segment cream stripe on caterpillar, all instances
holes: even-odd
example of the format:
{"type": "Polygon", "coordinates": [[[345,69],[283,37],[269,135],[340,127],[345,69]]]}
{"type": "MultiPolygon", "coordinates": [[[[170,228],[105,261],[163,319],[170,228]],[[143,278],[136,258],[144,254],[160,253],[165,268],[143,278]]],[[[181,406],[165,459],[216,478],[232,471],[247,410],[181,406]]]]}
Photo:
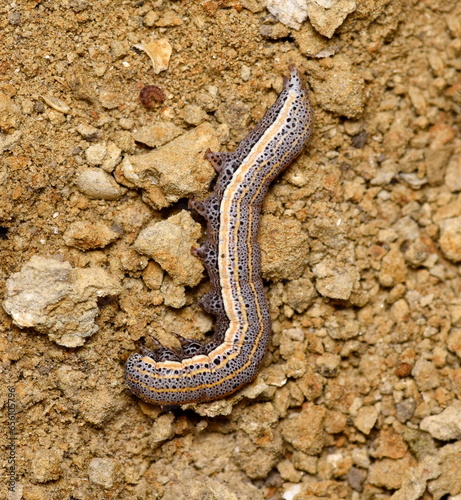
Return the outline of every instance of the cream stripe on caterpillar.
{"type": "Polygon", "coordinates": [[[257,241],[261,206],[270,184],[299,154],[310,135],[313,115],[308,96],[296,67],[290,67],[290,76],[285,82],[284,89],[256,127],[242,141],[233,153],[208,152],[207,157],[220,174],[213,193],[202,202],[189,202],[207,221],[207,240],[194,252],[204,263],[210,278],[210,292],[199,300],[204,309],[216,317],[213,337],[205,343],[178,337],[182,346],[181,352],[160,345],[158,349],[131,355],[127,362],[125,378],[132,392],[149,403],[172,405],[214,400],[231,394],[254,378],[264,357],[269,340],[271,326],[268,307],[263,291],[260,266],[260,250],[257,241]]]}

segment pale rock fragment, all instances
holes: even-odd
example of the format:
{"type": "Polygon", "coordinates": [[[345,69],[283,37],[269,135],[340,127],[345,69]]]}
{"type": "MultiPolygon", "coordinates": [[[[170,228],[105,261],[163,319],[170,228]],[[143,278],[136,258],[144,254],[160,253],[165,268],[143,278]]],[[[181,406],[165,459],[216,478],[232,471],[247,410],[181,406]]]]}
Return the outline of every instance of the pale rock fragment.
{"type": "Polygon", "coordinates": [[[193,220],[189,212],[184,210],[179,213],[163,221],[152,223],[142,230],[133,245],[136,251],[153,259],[169,274],[176,286],[195,286],[201,281],[203,267],[199,259],[191,255],[191,247],[198,247],[197,242],[201,235],[201,226],[193,220]]]}
{"type": "Polygon", "coordinates": [[[326,410],[323,406],[306,403],[300,412],[292,415],[281,423],[281,431],[283,438],[298,450],[311,455],[316,455],[323,449],[324,443],[324,426],[326,410]]]}
{"type": "Polygon", "coordinates": [[[165,305],[174,308],[178,309],[184,306],[186,302],[186,297],[185,290],[184,286],[175,285],[170,277],[166,276],[163,281],[160,290],[164,298],[165,305]]]}
{"type": "Polygon", "coordinates": [[[328,434],[338,434],[344,432],[348,423],[348,417],[343,413],[339,411],[335,410],[330,410],[327,414],[325,421],[325,429],[328,434]]]}
{"type": "Polygon", "coordinates": [[[151,10],[144,16],[143,23],[144,25],[148,27],[153,27],[160,17],[158,13],[153,10],[151,10]]]}
{"type": "Polygon", "coordinates": [[[155,263],[157,262],[150,261],[147,266],[144,270],[142,276],[143,280],[147,287],[153,290],[159,290],[162,284],[163,280],[164,272],[159,264],[155,263]]]}
{"type": "Polygon", "coordinates": [[[309,74],[309,82],[313,89],[318,104],[326,110],[351,119],[358,119],[363,113],[366,100],[365,87],[363,79],[348,57],[338,54],[328,60],[328,66],[321,66],[321,70],[313,63],[307,63],[309,74]]]}
{"type": "Polygon", "coordinates": [[[285,481],[294,483],[298,483],[302,478],[302,474],[300,471],[296,470],[294,466],[290,460],[285,459],[278,463],[277,468],[280,474],[281,478],[285,481]]]}
{"type": "Polygon", "coordinates": [[[457,217],[454,217],[443,220],[439,223],[440,229],[440,234],[439,243],[443,253],[444,253],[445,257],[454,262],[461,262],[461,216],[457,217]]]}
{"type": "Polygon", "coordinates": [[[61,113],[66,114],[70,112],[71,108],[63,101],[62,100],[52,96],[42,96],[42,98],[45,102],[47,104],[52,108],[61,113]]]}
{"type": "MultiPolygon", "coordinates": [[[[113,222],[114,226],[120,226],[125,234],[129,235],[129,242],[134,241],[140,230],[147,224],[153,220],[153,216],[151,208],[138,197],[133,198],[128,198],[118,203],[117,204],[117,211],[115,212],[113,222]]],[[[156,217],[160,220],[159,216],[156,217]]]]}
{"type": "Polygon", "coordinates": [[[77,132],[86,140],[90,142],[93,142],[99,139],[101,133],[100,129],[97,128],[91,125],[81,123],[77,125],[77,132]]]}
{"type": "Polygon", "coordinates": [[[135,45],[134,47],[145,52],[151,60],[155,74],[158,74],[168,69],[169,63],[170,58],[172,53],[172,46],[166,38],[162,38],[149,43],[143,43],[135,45]]]}
{"type": "Polygon", "coordinates": [[[448,349],[456,354],[461,360],[461,328],[452,328],[449,333],[448,337],[447,342],[448,349]]]}
{"type": "Polygon", "coordinates": [[[426,482],[439,476],[441,471],[439,461],[440,460],[437,456],[427,455],[414,467],[410,467],[405,473],[402,483],[401,488],[392,495],[391,500],[417,500],[422,497],[426,489],[426,482]]]}
{"type": "Polygon", "coordinates": [[[6,94],[0,92],[0,132],[12,133],[16,129],[19,127],[20,119],[20,110],[6,94]]]}
{"type": "Polygon", "coordinates": [[[296,468],[314,475],[317,473],[318,458],[314,456],[311,456],[299,451],[294,451],[291,459],[296,468]]]}
{"type": "Polygon", "coordinates": [[[284,500],[294,500],[300,496],[298,495],[302,493],[303,488],[302,484],[297,484],[285,483],[287,484],[283,485],[284,489],[283,491],[282,498],[284,500]]]}
{"type": "Polygon", "coordinates": [[[99,100],[102,106],[107,109],[114,109],[122,105],[124,101],[124,96],[118,92],[114,92],[105,90],[101,90],[99,97],[99,100]]]}
{"type": "Polygon", "coordinates": [[[387,287],[391,287],[403,282],[404,282],[408,271],[405,262],[405,260],[400,250],[397,245],[393,245],[388,253],[383,257],[379,274],[379,281],[382,286],[387,287]]]}
{"type": "MultiPolygon", "coordinates": [[[[76,410],[83,419],[93,427],[102,428],[126,407],[126,400],[124,395],[119,393],[115,388],[110,389],[106,384],[94,390],[90,389],[81,389],[78,387],[74,395],[70,395],[70,399],[75,405],[76,410]]],[[[88,386],[88,381],[86,376],[85,379],[86,385],[88,386]]]]}
{"type": "Polygon", "coordinates": [[[99,329],[94,321],[99,311],[97,304],[98,298],[119,294],[121,290],[118,280],[101,268],[73,269],[70,263],[47,257],[33,256],[18,272],[11,275],[6,282],[6,296],[2,306],[12,318],[14,323],[21,328],[33,328],[42,333],[47,333],[50,340],[66,347],[76,347],[84,344],[85,340],[99,329]]]}
{"type": "Polygon", "coordinates": [[[414,461],[410,459],[407,454],[407,456],[401,459],[395,460],[389,458],[385,458],[381,460],[378,460],[370,465],[368,477],[368,482],[373,485],[378,487],[382,487],[393,490],[400,489],[402,486],[407,471],[414,461]]]}
{"type": "Polygon", "coordinates": [[[356,10],[357,6],[356,0],[307,0],[307,9],[309,20],[316,30],[322,35],[326,37],[331,38],[339,26],[341,26],[348,15],[356,10]]]}
{"type": "Polygon", "coordinates": [[[85,153],[87,161],[89,164],[94,166],[101,165],[107,152],[107,148],[106,144],[102,143],[98,143],[89,146],[86,150],[85,153]]]}
{"type": "Polygon", "coordinates": [[[127,189],[118,184],[113,177],[106,172],[98,168],[93,167],[91,168],[86,168],[81,171],[76,180],[76,183],[79,190],[88,197],[93,199],[116,200],[123,196],[127,189]]]}
{"type": "Polygon", "coordinates": [[[370,455],[374,458],[384,458],[399,459],[404,457],[408,451],[408,447],[400,434],[396,430],[391,427],[385,427],[380,429],[377,437],[373,442],[370,449],[370,455]]]}
{"type": "Polygon", "coordinates": [[[121,156],[122,150],[114,143],[110,141],[107,145],[106,153],[103,160],[101,164],[101,168],[105,171],[109,173],[113,172],[114,169],[121,160],[121,156]]]}
{"type": "Polygon", "coordinates": [[[441,145],[437,146],[435,140],[425,152],[426,177],[429,184],[433,186],[443,184],[448,163],[453,151],[452,145],[441,146],[441,145]]]}
{"type": "Polygon", "coordinates": [[[195,125],[196,126],[208,119],[208,115],[203,109],[196,105],[192,104],[187,104],[182,110],[181,115],[185,122],[191,125],[195,125]]]}
{"type": "Polygon", "coordinates": [[[308,15],[307,4],[307,0],[267,0],[266,7],[269,12],[277,18],[279,22],[291,28],[299,29],[302,23],[306,20],[308,15]]]}
{"type": "Polygon", "coordinates": [[[376,422],[378,417],[378,413],[374,406],[367,406],[359,409],[354,419],[354,424],[357,429],[364,434],[368,435],[374,426],[376,422]]]}
{"type": "Polygon", "coordinates": [[[155,24],[155,26],[160,27],[169,27],[182,25],[183,23],[182,19],[173,11],[166,11],[162,16],[155,24]]]}
{"type": "Polygon", "coordinates": [[[103,248],[116,240],[121,236],[121,235],[103,223],[99,222],[93,223],[85,221],[78,221],[70,225],[63,236],[64,241],[66,245],[84,250],[88,250],[98,248],[103,248]]]}
{"type": "Polygon", "coordinates": [[[317,372],[324,377],[329,378],[335,377],[338,373],[340,366],[341,359],[339,355],[330,353],[324,353],[324,354],[316,358],[315,364],[317,372]]]}
{"type": "Polygon", "coordinates": [[[203,123],[194,129],[178,137],[159,149],[146,154],[126,157],[118,167],[120,181],[141,189],[143,193],[143,200],[154,208],[163,208],[168,206],[182,198],[194,196],[201,198],[206,194],[209,184],[215,175],[215,171],[208,161],[204,159],[205,150],[210,149],[214,151],[219,150],[219,142],[217,133],[209,123],[203,123]]]}
{"type": "Polygon", "coordinates": [[[337,263],[330,259],[325,259],[325,260],[314,266],[313,271],[317,279],[316,284],[316,288],[320,295],[334,299],[347,300],[350,298],[354,285],[358,283],[359,279],[359,273],[355,267],[349,266],[340,267],[337,263]]]}
{"type": "Polygon", "coordinates": [[[21,139],[22,133],[21,131],[17,130],[13,132],[10,134],[5,133],[1,133],[1,126],[0,129],[0,154],[4,153],[3,152],[8,150],[13,146],[21,139]]]}
{"type": "Polygon", "coordinates": [[[120,269],[125,272],[136,273],[143,270],[147,267],[149,261],[147,257],[139,255],[134,249],[130,248],[125,248],[120,251],[119,255],[120,269]]]}
{"type": "Polygon", "coordinates": [[[34,453],[33,459],[31,461],[31,469],[28,471],[33,482],[38,483],[46,483],[58,480],[64,474],[63,461],[63,451],[60,449],[46,449],[39,447],[34,453]]]}
{"type": "Polygon", "coordinates": [[[415,364],[411,372],[420,391],[427,391],[439,387],[440,382],[440,378],[437,370],[433,363],[421,357],[415,364]]]}
{"type": "Polygon", "coordinates": [[[175,432],[175,417],[173,413],[168,413],[161,415],[154,421],[149,433],[149,438],[153,446],[153,447],[157,447],[159,443],[161,443],[173,437],[175,432]]]}
{"type": "Polygon", "coordinates": [[[328,40],[327,40],[316,31],[310,23],[304,23],[299,30],[292,33],[295,42],[302,54],[311,57],[320,57],[329,54],[329,56],[334,55],[334,53],[338,51],[338,45],[335,44],[331,45],[328,40]]]}
{"type": "Polygon", "coordinates": [[[428,489],[434,499],[438,500],[449,495],[451,496],[450,498],[454,500],[455,495],[460,495],[461,491],[461,476],[460,472],[461,454],[461,442],[459,440],[452,444],[448,444],[438,450],[437,458],[439,459],[440,467],[440,472],[434,480],[428,482],[428,489]]]}
{"type": "Polygon", "coordinates": [[[296,312],[300,313],[306,310],[313,302],[317,294],[314,286],[311,280],[302,277],[295,280],[291,280],[286,284],[284,292],[284,302],[294,309],[296,312]]]}
{"type": "Polygon", "coordinates": [[[370,180],[370,184],[373,185],[381,186],[389,184],[396,174],[397,174],[398,168],[397,164],[393,161],[389,159],[390,160],[385,160],[381,163],[381,167],[377,172],[374,178],[370,180]]]}
{"type": "Polygon", "coordinates": [[[456,192],[461,191],[461,155],[455,155],[449,160],[445,175],[445,183],[448,188],[451,192],[456,192]]]}
{"type": "Polygon", "coordinates": [[[407,185],[413,189],[416,190],[420,189],[423,185],[427,183],[428,181],[427,177],[421,178],[418,173],[414,172],[406,173],[404,172],[397,175],[398,180],[402,181],[402,183],[407,185]]]}
{"type": "Polygon", "coordinates": [[[456,400],[440,414],[426,417],[421,421],[420,426],[421,429],[430,433],[432,437],[443,441],[456,440],[461,440],[461,401],[456,400]]]}
{"type": "Polygon", "coordinates": [[[438,224],[442,221],[451,218],[461,217],[461,196],[456,196],[458,197],[454,197],[454,200],[448,203],[444,202],[441,207],[435,210],[432,216],[433,221],[438,224]]]}
{"type": "Polygon", "coordinates": [[[90,482],[101,486],[106,489],[112,488],[113,485],[116,479],[117,469],[118,469],[116,461],[112,459],[108,458],[95,458],[90,461],[89,467],[89,478],[90,482]]]}
{"type": "Polygon", "coordinates": [[[413,241],[420,237],[420,228],[417,222],[410,217],[406,216],[400,219],[392,225],[392,227],[404,241],[405,240],[413,241]]]}
{"type": "Polygon", "coordinates": [[[237,434],[235,444],[234,459],[247,476],[253,479],[261,479],[265,478],[280,460],[281,453],[283,446],[283,441],[278,432],[274,433],[268,429],[255,443],[246,433],[242,431],[237,434]],[[265,436],[270,433],[268,437],[265,436]]]}
{"type": "Polygon", "coordinates": [[[171,122],[157,121],[155,123],[140,128],[132,133],[134,140],[153,148],[161,146],[169,142],[185,132],[185,131],[171,122]]]}
{"type": "Polygon", "coordinates": [[[399,422],[404,423],[411,419],[415,413],[416,407],[416,401],[412,398],[407,398],[396,404],[396,417],[399,422]]]}
{"type": "Polygon", "coordinates": [[[396,323],[400,323],[404,321],[409,319],[410,309],[407,302],[403,299],[399,299],[391,306],[390,313],[390,318],[396,323]]]}
{"type": "Polygon", "coordinates": [[[259,241],[261,248],[261,265],[263,278],[275,281],[286,279],[296,279],[301,276],[308,259],[308,238],[307,233],[303,231],[300,221],[293,219],[281,219],[272,215],[264,215],[261,219],[261,225],[259,233],[259,241]]]}

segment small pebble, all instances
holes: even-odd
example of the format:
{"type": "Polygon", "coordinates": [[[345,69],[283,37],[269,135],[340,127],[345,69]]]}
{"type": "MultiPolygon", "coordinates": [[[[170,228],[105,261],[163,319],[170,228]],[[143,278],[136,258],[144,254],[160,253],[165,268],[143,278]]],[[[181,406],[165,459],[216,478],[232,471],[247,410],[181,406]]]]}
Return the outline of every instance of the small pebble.
{"type": "Polygon", "coordinates": [[[114,460],[107,458],[95,458],[90,461],[89,467],[89,480],[93,483],[101,486],[107,489],[111,488],[113,485],[115,480],[116,464],[114,460]]]}
{"type": "Polygon", "coordinates": [[[447,341],[447,345],[449,350],[455,353],[461,360],[461,329],[459,328],[452,328],[450,331],[447,341]]]}
{"type": "Polygon", "coordinates": [[[439,244],[445,256],[450,260],[454,262],[461,262],[461,216],[445,219],[440,224],[440,235],[439,244]]]}
{"type": "MultiPolygon", "coordinates": [[[[198,246],[197,241],[201,235],[201,226],[193,220],[189,211],[182,211],[166,220],[151,223],[141,231],[133,246],[136,251],[152,258],[169,274],[175,286],[196,286],[201,280],[203,267],[199,260],[190,253],[190,248],[198,246]]],[[[180,300],[176,294],[174,301],[176,303],[180,300]]]]}
{"type": "Polygon", "coordinates": [[[64,114],[69,113],[71,109],[65,102],[60,99],[50,96],[42,96],[42,98],[45,102],[47,104],[51,107],[57,111],[64,114]]]}
{"type": "Polygon", "coordinates": [[[100,165],[103,161],[107,151],[107,146],[103,143],[98,143],[93,145],[89,146],[85,152],[85,154],[87,161],[90,165],[100,165]]]}
{"type": "Polygon", "coordinates": [[[79,190],[88,197],[94,199],[113,200],[117,200],[126,192],[126,188],[122,188],[115,180],[114,178],[104,171],[97,168],[85,168],[77,178],[76,183],[79,190]]]}
{"type": "Polygon", "coordinates": [[[164,71],[168,68],[170,59],[172,52],[172,46],[166,38],[162,38],[146,44],[143,43],[135,45],[134,47],[145,52],[151,60],[155,74],[159,74],[160,72],[164,71]]]}
{"type": "Polygon", "coordinates": [[[425,391],[437,388],[440,383],[439,374],[433,363],[420,357],[416,363],[412,371],[412,374],[415,379],[416,384],[420,391],[425,391]]]}
{"type": "Polygon", "coordinates": [[[307,3],[294,0],[268,0],[266,6],[270,13],[277,18],[279,22],[291,28],[298,29],[308,16],[307,3]]]}
{"type": "Polygon", "coordinates": [[[82,221],[77,221],[70,226],[64,234],[63,237],[66,245],[84,250],[99,248],[103,248],[118,239],[120,235],[105,224],[98,222],[94,223],[82,221]]]}
{"type": "Polygon", "coordinates": [[[372,406],[366,406],[368,407],[363,407],[358,410],[357,415],[354,419],[354,424],[357,429],[363,433],[367,435],[369,434],[371,430],[374,426],[377,420],[378,416],[377,410],[372,406]]]}
{"type": "Polygon", "coordinates": [[[159,19],[160,16],[154,11],[151,10],[144,16],[143,23],[145,26],[150,27],[154,26],[155,22],[159,19]]]}
{"type": "Polygon", "coordinates": [[[83,125],[82,123],[77,125],[77,132],[86,140],[90,142],[93,142],[99,139],[101,133],[100,130],[90,125],[84,124],[83,125]]]}
{"type": "Polygon", "coordinates": [[[451,192],[456,192],[461,191],[461,155],[456,155],[449,160],[445,175],[445,183],[448,188],[451,192]]]}
{"type": "Polygon", "coordinates": [[[461,401],[455,401],[441,413],[437,415],[429,416],[423,419],[420,424],[421,429],[430,433],[433,438],[444,441],[457,440],[461,439],[461,401]]]}
{"type": "Polygon", "coordinates": [[[413,417],[416,407],[416,401],[412,398],[407,398],[396,404],[396,417],[399,422],[404,423],[411,419],[413,417]]]}
{"type": "Polygon", "coordinates": [[[205,111],[200,108],[200,107],[196,105],[191,104],[185,106],[182,111],[182,117],[186,123],[197,126],[208,118],[208,116],[205,111]]]}

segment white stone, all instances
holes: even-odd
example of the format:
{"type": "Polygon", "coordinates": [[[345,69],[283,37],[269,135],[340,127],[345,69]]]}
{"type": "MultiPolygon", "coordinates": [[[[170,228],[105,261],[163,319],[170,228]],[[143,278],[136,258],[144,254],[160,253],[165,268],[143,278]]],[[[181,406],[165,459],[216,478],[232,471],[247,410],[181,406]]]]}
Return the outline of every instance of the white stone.
{"type": "Polygon", "coordinates": [[[461,439],[461,401],[455,401],[441,413],[437,415],[429,416],[423,419],[420,424],[421,429],[430,433],[433,438],[445,441],[461,439]]]}
{"type": "Polygon", "coordinates": [[[298,30],[302,23],[306,20],[308,15],[307,4],[307,0],[268,0],[266,6],[270,13],[276,17],[278,21],[287,26],[298,30]]]}

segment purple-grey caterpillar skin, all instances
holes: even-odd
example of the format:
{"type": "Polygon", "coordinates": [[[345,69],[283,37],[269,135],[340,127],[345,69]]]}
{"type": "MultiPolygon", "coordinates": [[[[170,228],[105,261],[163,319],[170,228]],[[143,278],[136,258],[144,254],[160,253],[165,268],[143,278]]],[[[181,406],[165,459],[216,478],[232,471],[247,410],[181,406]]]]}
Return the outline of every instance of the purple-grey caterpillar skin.
{"type": "Polygon", "coordinates": [[[156,350],[143,349],[143,354],[134,353],[127,360],[125,378],[131,391],[146,402],[163,405],[179,405],[192,402],[211,401],[233,393],[255,377],[267,350],[271,329],[268,305],[263,290],[260,263],[260,250],[257,240],[262,203],[271,183],[300,153],[311,133],[313,113],[307,92],[297,69],[293,65],[283,90],[258,124],[241,142],[233,153],[207,152],[206,156],[219,173],[213,193],[202,202],[190,201],[190,207],[195,209],[207,220],[207,241],[192,252],[202,260],[210,279],[210,291],[200,299],[201,306],[216,318],[213,335],[209,341],[204,343],[179,337],[182,347],[181,352],[160,345],[156,350]]]}

